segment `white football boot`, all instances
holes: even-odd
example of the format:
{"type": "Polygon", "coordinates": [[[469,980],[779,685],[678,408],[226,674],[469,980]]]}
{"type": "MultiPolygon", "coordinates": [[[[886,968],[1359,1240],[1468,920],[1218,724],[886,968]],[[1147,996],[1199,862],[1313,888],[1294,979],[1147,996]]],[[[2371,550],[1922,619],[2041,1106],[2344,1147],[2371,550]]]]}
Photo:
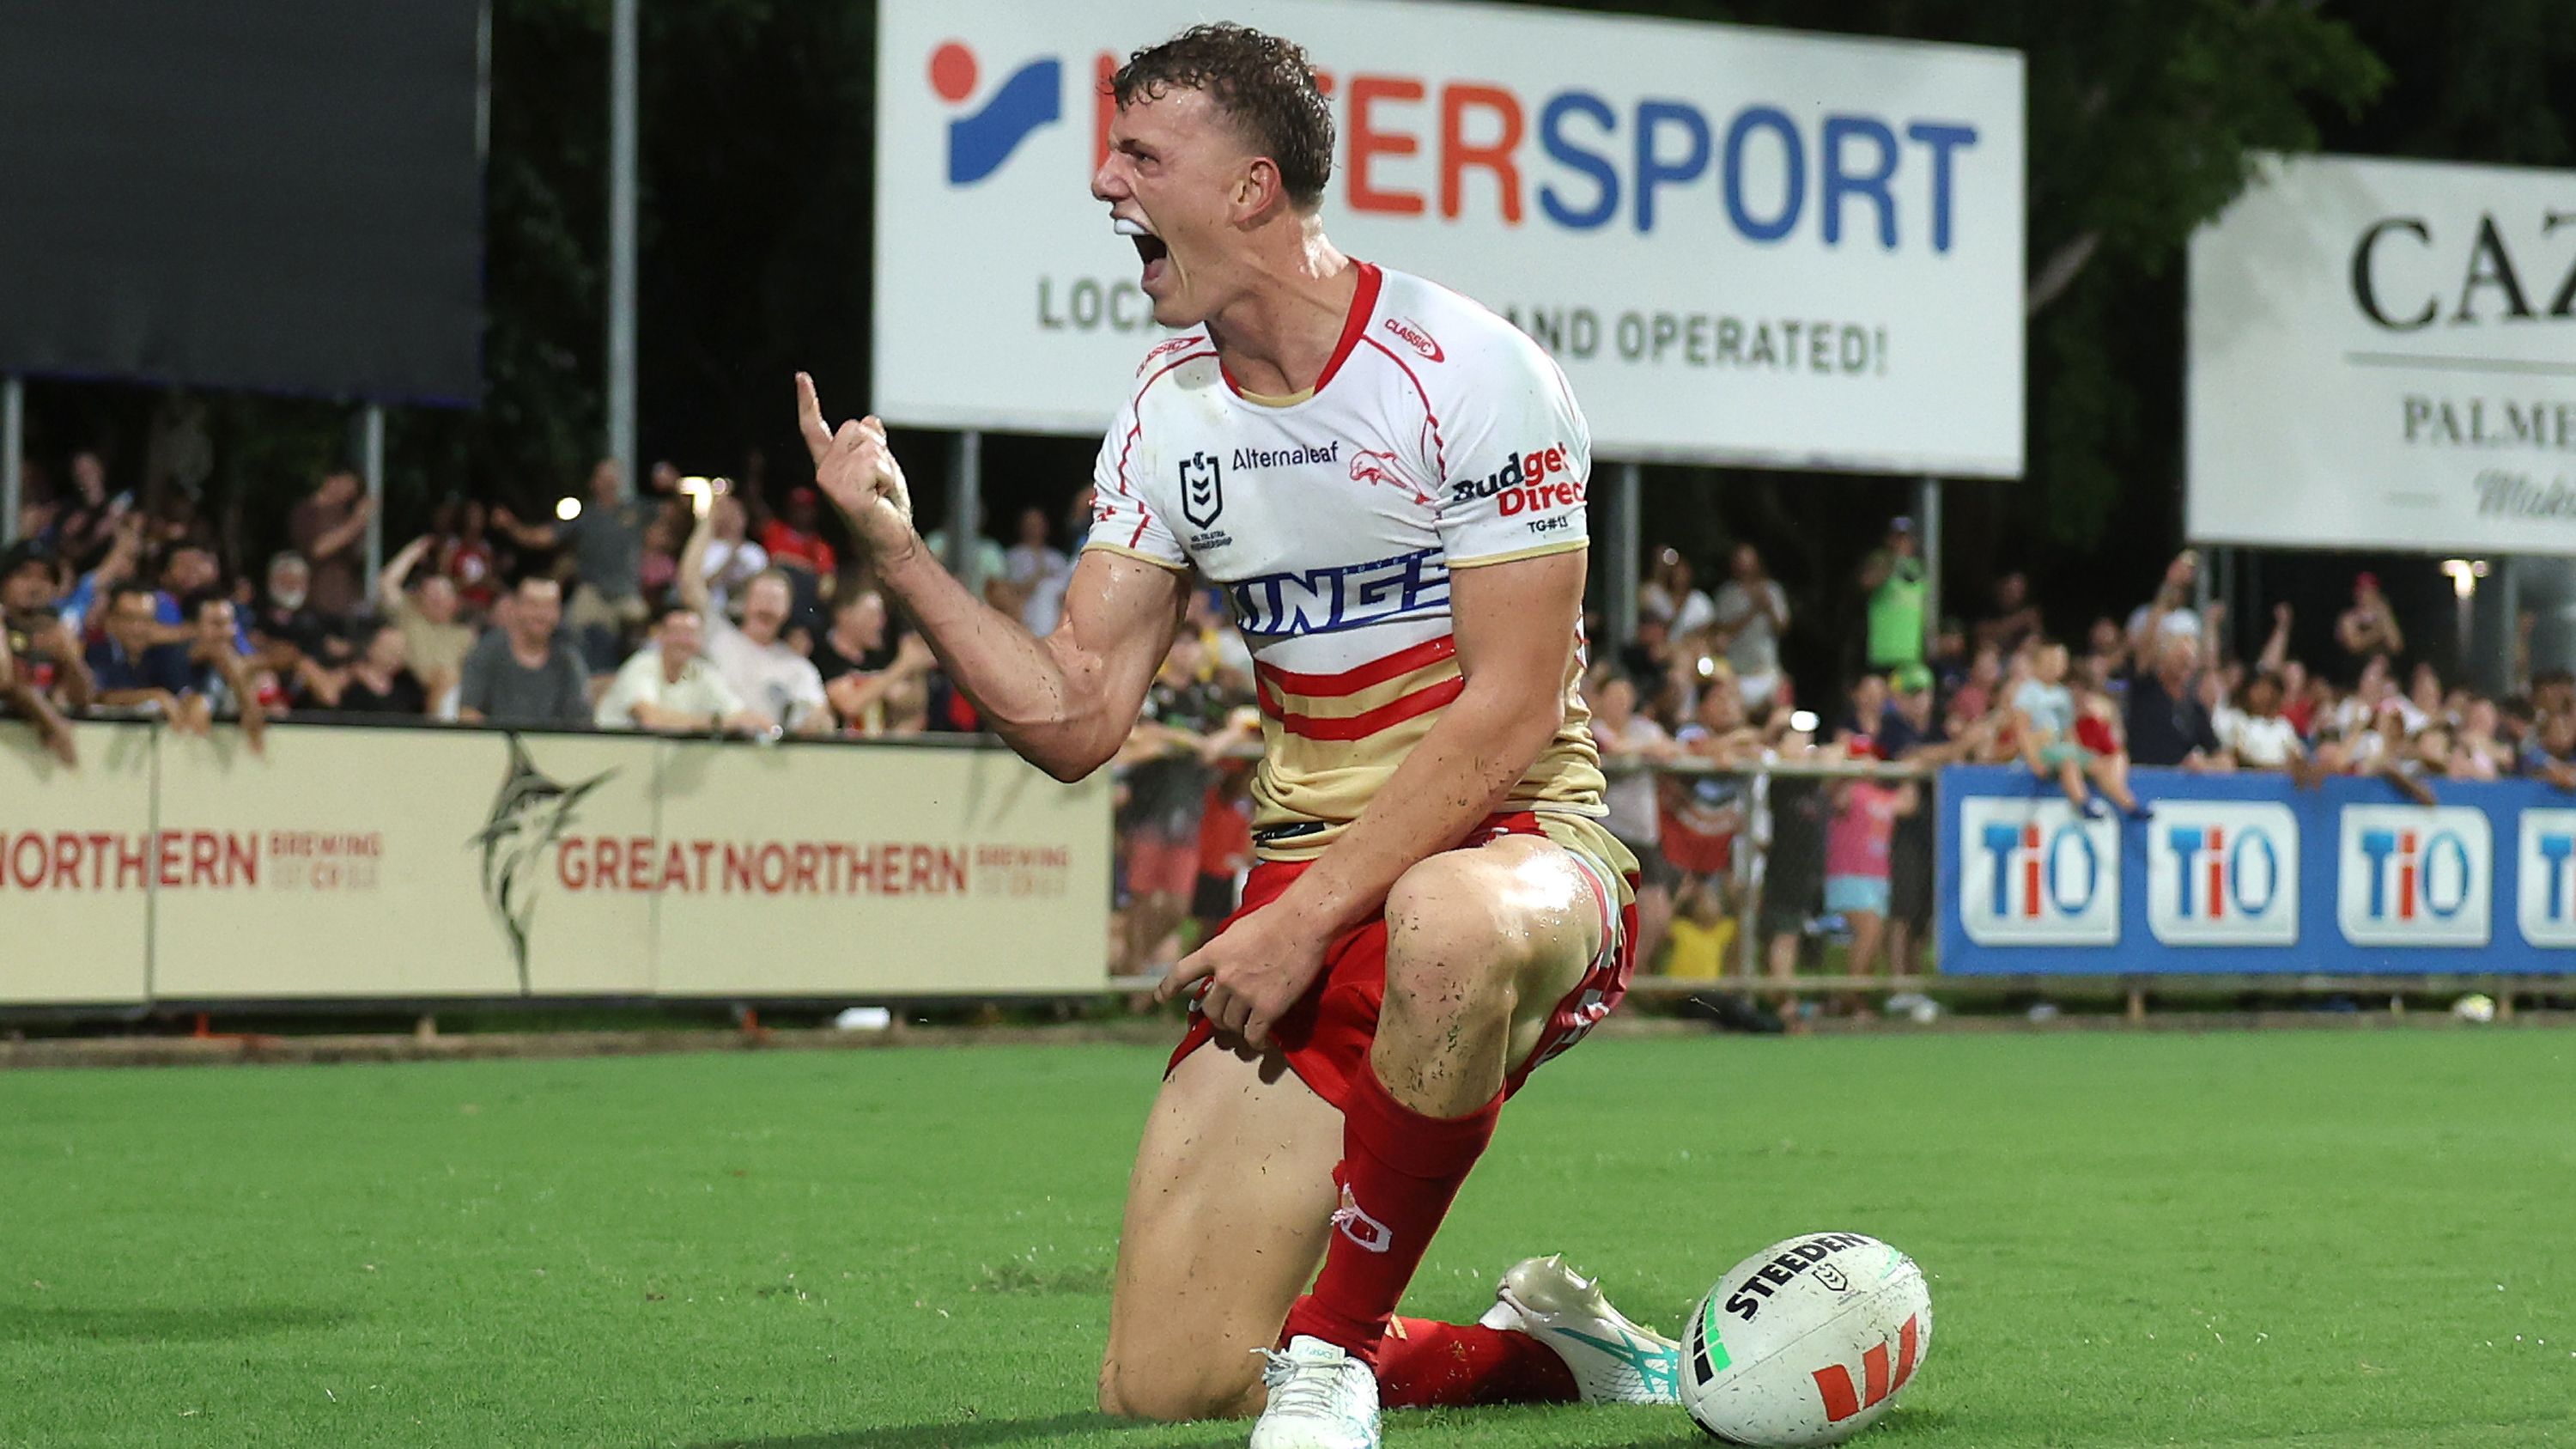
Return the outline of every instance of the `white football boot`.
{"type": "Polygon", "coordinates": [[[1373,1368],[1336,1346],[1311,1336],[1294,1336],[1285,1351],[1262,1350],[1266,1361],[1262,1377],[1268,1392],[1267,1404],[1252,1433],[1249,1449],[1380,1449],[1378,1386],[1373,1368]]]}
{"type": "Polygon", "coordinates": [[[1609,1304],[1596,1279],[1587,1279],[1566,1266],[1558,1255],[1525,1260],[1506,1272],[1497,1290],[1497,1303],[1479,1321],[1484,1327],[1524,1331],[1548,1346],[1564,1360],[1577,1384],[1582,1401],[1589,1403],[1674,1404],[1679,1402],[1680,1344],[1631,1321],[1609,1304]]]}

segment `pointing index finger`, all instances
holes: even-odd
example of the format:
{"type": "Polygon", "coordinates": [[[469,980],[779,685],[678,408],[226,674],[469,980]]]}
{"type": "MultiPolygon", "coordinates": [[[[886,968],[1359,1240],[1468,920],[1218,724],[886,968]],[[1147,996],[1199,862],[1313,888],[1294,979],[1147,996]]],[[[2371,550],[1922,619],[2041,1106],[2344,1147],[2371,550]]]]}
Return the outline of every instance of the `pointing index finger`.
{"type": "Polygon", "coordinates": [[[800,371],[796,376],[798,390],[800,427],[814,460],[820,463],[832,441],[832,430],[825,425],[820,407],[818,394],[810,375],[800,371]]]}

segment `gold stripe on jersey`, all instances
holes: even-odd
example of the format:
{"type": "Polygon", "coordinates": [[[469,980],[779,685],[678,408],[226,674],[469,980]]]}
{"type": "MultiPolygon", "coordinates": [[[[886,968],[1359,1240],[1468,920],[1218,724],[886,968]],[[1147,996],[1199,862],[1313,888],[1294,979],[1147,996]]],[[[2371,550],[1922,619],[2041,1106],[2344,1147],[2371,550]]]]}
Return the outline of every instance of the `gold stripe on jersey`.
{"type": "MultiPolygon", "coordinates": [[[[1452,656],[1447,656],[1390,680],[1369,683],[1346,695],[1309,694],[1276,688],[1268,682],[1278,671],[1263,671],[1264,756],[1253,780],[1255,853],[1265,860],[1310,860],[1339,838],[1431,729],[1464,682],[1452,656]],[[1359,733],[1356,726],[1372,708],[1402,716],[1359,733]],[[1405,710],[1406,700],[1430,701],[1419,713],[1405,710]],[[1317,737],[1355,732],[1356,738],[1317,737]]],[[[1565,682],[1565,717],[1557,732],[1498,808],[1579,817],[1603,815],[1605,783],[1579,688],[1580,665],[1572,663],[1565,682]]]]}
{"type": "Polygon", "coordinates": [[[1467,558],[1447,559],[1445,565],[1451,570],[1489,566],[1588,548],[1588,540],[1578,538],[1504,553],[1467,558]]]}

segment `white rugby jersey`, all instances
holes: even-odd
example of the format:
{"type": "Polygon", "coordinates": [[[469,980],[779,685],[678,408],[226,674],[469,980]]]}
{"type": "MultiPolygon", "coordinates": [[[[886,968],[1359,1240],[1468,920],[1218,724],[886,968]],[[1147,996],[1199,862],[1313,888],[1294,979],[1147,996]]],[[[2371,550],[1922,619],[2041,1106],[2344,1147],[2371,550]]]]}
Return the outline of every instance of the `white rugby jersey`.
{"type": "MultiPolygon", "coordinates": [[[[1095,465],[1095,522],[1086,544],[1198,575],[1221,588],[1255,660],[1266,750],[1254,782],[1255,840],[1264,859],[1311,858],[1355,817],[1463,686],[1451,632],[1449,572],[1585,547],[1589,430],[1559,369],[1536,343],[1484,307],[1420,278],[1358,262],[1359,285],[1344,331],[1315,387],[1297,399],[1254,399],[1232,385],[1204,328],[1167,339],[1149,351],[1095,465]]],[[[1604,813],[1602,776],[1581,697],[1579,651],[1565,683],[1565,724],[1510,795],[1504,808],[1597,817],[1604,813]]]]}

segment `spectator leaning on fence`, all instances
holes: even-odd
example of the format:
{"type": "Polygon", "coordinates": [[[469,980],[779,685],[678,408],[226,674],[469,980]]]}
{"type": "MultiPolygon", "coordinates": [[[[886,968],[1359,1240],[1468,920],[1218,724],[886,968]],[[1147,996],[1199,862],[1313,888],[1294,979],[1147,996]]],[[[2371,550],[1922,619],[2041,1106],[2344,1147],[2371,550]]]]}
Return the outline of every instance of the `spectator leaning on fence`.
{"type": "Polygon", "coordinates": [[[739,629],[715,606],[703,567],[704,556],[714,540],[711,513],[694,533],[681,560],[678,575],[681,602],[705,618],[705,654],[744,704],[795,734],[825,734],[835,729],[834,713],[815,665],[782,638],[793,604],[793,584],[782,572],[767,569],[742,588],[743,620],[739,629]]]}
{"type": "Polygon", "coordinates": [[[853,589],[833,611],[831,626],[815,644],[813,661],[834,710],[852,732],[868,735],[887,734],[889,706],[901,698],[926,695],[927,677],[937,663],[927,641],[917,634],[906,634],[888,657],[885,647],[887,616],[883,597],[873,589],[853,589]]]}
{"type": "Polygon", "coordinates": [[[462,600],[452,579],[433,573],[412,584],[412,574],[436,544],[433,537],[424,535],[396,553],[379,576],[379,598],[386,618],[403,632],[409,670],[419,679],[435,710],[452,713],[450,696],[460,682],[463,664],[475,641],[473,630],[460,619],[462,600]]]}
{"type": "Polygon", "coordinates": [[[235,717],[254,749],[262,748],[268,712],[253,676],[251,659],[241,648],[242,631],[235,604],[220,592],[208,591],[190,601],[188,635],[182,642],[189,671],[189,694],[205,703],[205,718],[220,714],[235,717]]]}
{"type": "Polygon", "coordinates": [[[496,627],[489,629],[464,661],[457,717],[466,723],[585,728],[591,721],[586,669],[558,631],[562,616],[561,585],[549,576],[531,575],[522,578],[496,608],[496,627]]]}
{"type": "Polygon", "coordinates": [[[54,609],[58,577],[51,559],[35,547],[22,545],[0,556],[0,705],[35,728],[40,741],[67,767],[77,766],[76,743],[62,711],[88,708],[92,680],[76,640],[54,609]]]}
{"type": "Polygon", "coordinates": [[[344,666],[328,666],[307,658],[296,671],[306,705],[325,712],[420,717],[429,711],[429,694],[420,678],[408,667],[408,637],[400,626],[387,620],[366,627],[357,656],[344,666]]]}
{"type": "Polygon", "coordinates": [[[612,458],[596,462],[588,479],[589,500],[569,522],[531,524],[520,521],[506,507],[492,510],[493,525],[526,549],[570,548],[579,584],[565,612],[565,620],[592,663],[604,669],[613,666],[623,629],[643,623],[647,610],[641,595],[642,540],[656,505],[646,500],[625,498],[623,468],[612,458]]]}
{"type": "Polygon", "coordinates": [[[46,694],[53,703],[76,713],[90,707],[95,688],[76,632],[64,616],[58,563],[41,548],[24,542],[0,555],[0,630],[15,655],[20,681],[46,694]]]}
{"type": "Polygon", "coordinates": [[[2153,673],[2141,673],[2130,681],[2126,712],[2127,748],[2132,762],[2141,766],[2201,770],[2224,768],[2224,761],[2209,708],[2201,701],[2194,669],[2199,650],[2197,639],[2169,633],[2161,635],[2151,654],[2153,673]]]}
{"type": "Polygon", "coordinates": [[[327,666],[345,662],[350,653],[335,621],[324,618],[309,602],[310,568],[302,555],[287,550],[272,557],[266,570],[264,593],[252,613],[249,625],[250,641],[261,666],[291,678],[306,661],[327,666]]]}
{"type": "Polygon", "coordinates": [[[777,728],[771,720],[746,705],[716,669],[700,654],[704,627],[696,609],[683,605],[664,610],[656,625],[652,640],[623,664],[596,709],[595,722],[602,729],[639,729],[677,733],[730,733],[748,736],[776,736],[777,728]]]}

